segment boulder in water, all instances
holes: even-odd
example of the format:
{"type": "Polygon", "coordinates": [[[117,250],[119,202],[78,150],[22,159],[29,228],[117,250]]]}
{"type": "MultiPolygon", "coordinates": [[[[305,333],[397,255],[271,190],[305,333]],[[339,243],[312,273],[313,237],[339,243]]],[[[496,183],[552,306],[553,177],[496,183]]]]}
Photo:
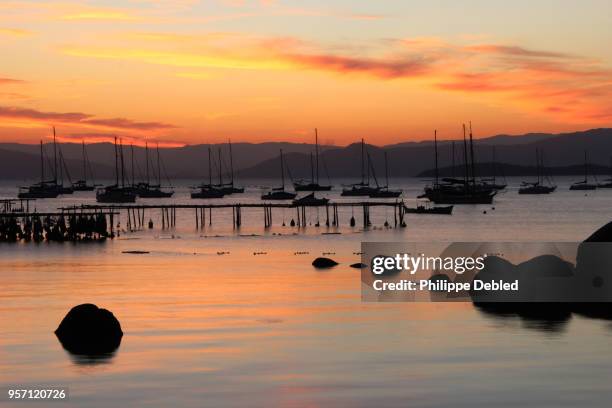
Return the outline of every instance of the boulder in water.
{"type": "Polygon", "coordinates": [[[99,308],[93,304],[82,304],[72,308],[64,318],[56,330],[55,333],[64,348],[73,354],[84,355],[98,355],[112,353],[119,347],[123,334],[119,321],[115,317],[112,312],[105,309],[99,308]]]}
{"type": "Polygon", "coordinates": [[[312,265],[316,268],[330,268],[335,266],[339,264],[335,261],[329,258],[323,257],[317,257],[312,263],[312,265]]]}

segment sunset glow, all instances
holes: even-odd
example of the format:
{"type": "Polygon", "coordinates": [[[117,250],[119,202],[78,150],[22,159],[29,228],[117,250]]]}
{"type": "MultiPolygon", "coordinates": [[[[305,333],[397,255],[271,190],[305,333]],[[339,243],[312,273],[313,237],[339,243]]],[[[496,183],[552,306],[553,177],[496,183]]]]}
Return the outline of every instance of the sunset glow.
{"type": "Polygon", "coordinates": [[[111,141],[116,135],[130,141],[159,141],[163,146],[226,141],[311,141],[314,126],[320,128],[322,142],[345,145],[365,136],[373,145],[426,139],[435,127],[444,138],[457,138],[462,122],[474,121],[477,138],[499,133],[554,132],[612,126],[612,53],[608,44],[612,10],[608,2],[592,0],[559,7],[552,3],[519,1],[511,3],[476,1],[465,7],[450,1],[444,8],[411,2],[328,2],[202,0],[10,1],[0,3],[0,50],[5,57],[0,68],[0,141],[33,143],[50,136],[49,127],[55,124],[63,141],[111,141]]]}

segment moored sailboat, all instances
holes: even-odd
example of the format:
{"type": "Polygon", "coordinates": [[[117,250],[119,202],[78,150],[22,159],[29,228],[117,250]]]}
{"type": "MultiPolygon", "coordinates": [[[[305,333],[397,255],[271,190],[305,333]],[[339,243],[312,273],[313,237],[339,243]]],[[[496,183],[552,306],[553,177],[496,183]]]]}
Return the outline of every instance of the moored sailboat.
{"type": "Polygon", "coordinates": [[[135,202],[137,196],[136,195],[131,187],[126,187],[125,182],[125,172],[123,156],[123,149],[120,141],[120,152],[118,151],[117,138],[115,137],[114,145],[115,153],[115,184],[107,186],[96,191],[96,201],[102,203],[131,203],[135,202]],[[121,164],[121,186],[119,183],[119,157],[121,164]]]}
{"type": "Polygon", "coordinates": [[[285,191],[284,165],[283,156],[283,152],[280,148],[280,156],[281,178],[281,187],[275,188],[261,196],[261,200],[290,200],[295,198],[297,194],[289,191],[285,191]]]}
{"type": "Polygon", "coordinates": [[[470,158],[468,158],[468,146],[466,136],[466,128],[463,124],[464,161],[465,169],[465,176],[463,180],[457,179],[443,179],[441,184],[439,177],[438,162],[437,139],[437,131],[434,131],[435,178],[433,185],[425,187],[424,193],[417,198],[426,198],[437,204],[491,204],[497,192],[494,188],[485,184],[476,182],[472,133],[470,132],[470,158]]]}
{"type": "Polygon", "coordinates": [[[575,190],[581,191],[590,190],[594,190],[597,188],[597,184],[589,183],[588,180],[588,168],[587,153],[585,149],[584,156],[584,180],[576,182],[571,185],[569,189],[574,191],[575,190]]]}
{"type": "Polygon", "coordinates": [[[192,199],[214,199],[223,198],[226,193],[212,185],[212,154],[210,146],[208,149],[208,164],[209,184],[202,184],[196,188],[196,190],[192,191],[190,195],[192,199]]]}
{"type": "Polygon", "coordinates": [[[311,178],[310,182],[307,182],[300,180],[294,182],[294,187],[296,191],[330,191],[332,186],[330,185],[321,185],[319,182],[319,159],[318,136],[318,131],[315,127],[315,159],[313,164],[313,158],[311,153],[311,178]]]}
{"type": "Polygon", "coordinates": [[[380,189],[378,187],[374,187],[370,185],[370,164],[368,161],[368,166],[366,169],[366,152],[364,138],[361,141],[361,179],[360,183],[352,184],[349,189],[343,189],[341,196],[369,196],[375,193],[380,189]]]}
{"type": "Polygon", "coordinates": [[[161,183],[161,162],[159,146],[158,143],[156,148],[157,154],[157,184],[153,185],[150,182],[150,163],[148,149],[148,143],[145,142],[146,177],[146,181],[133,185],[134,191],[140,198],[168,198],[173,196],[174,192],[173,190],[167,190],[169,191],[162,190],[161,183]]]}
{"type": "Polygon", "coordinates": [[[533,195],[546,194],[550,194],[556,190],[557,186],[552,184],[547,176],[544,175],[543,153],[538,149],[536,149],[536,164],[537,182],[522,182],[521,186],[518,193],[521,194],[529,194],[533,195]],[[546,186],[544,182],[546,180],[550,183],[546,186]]]}

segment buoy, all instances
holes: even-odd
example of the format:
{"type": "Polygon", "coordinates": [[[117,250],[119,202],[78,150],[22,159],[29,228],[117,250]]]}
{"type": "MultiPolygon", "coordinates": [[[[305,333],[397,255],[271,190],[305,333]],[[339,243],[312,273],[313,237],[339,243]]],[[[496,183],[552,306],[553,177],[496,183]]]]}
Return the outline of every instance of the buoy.
{"type": "Polygon", "coordinates": [[[355,226],[355,219],[353,215],[350,220],[350,226],[353,227],[355,226]]]}
{"type": "Polygon", "coordinates": [[[385,227],[389,227],[389,222],[387,221],[385,221],[384,225],[385,227]]]}
{"type": "Polygon", "coordinates": [[[295,226],[295,222],[294,219],[291,219],[290,224],[291,227],[294,227],[295,226]]]}
{"type": "Polygon", "coordinates": [[[151,218],[148,223],[148,227],[149,229],[153,229],[154,225],[153,221],[152,220],[151,218]]]}

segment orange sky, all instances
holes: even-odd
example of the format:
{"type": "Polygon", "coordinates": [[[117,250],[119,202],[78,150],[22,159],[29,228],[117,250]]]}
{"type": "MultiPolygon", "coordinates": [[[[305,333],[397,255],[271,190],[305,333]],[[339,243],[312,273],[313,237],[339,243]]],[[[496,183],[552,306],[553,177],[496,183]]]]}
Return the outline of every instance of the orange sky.
{"type": "Polygon", "coordinates": [[[551,9],[549,2],[518,1],[511,3],[474,1],[462,8],[450,1],[444,9],[409,2],[323,1],[174,0],[32,1],[0,2],[0,51],[5,57],[0,67],[0,140],[33,143],[50,136],[50,125],[56,125],[61,140],[95,142],[119,136],[129,140],[147,140],[170,144],[234,141],[312,141],[312,128],[319,127],[322,143],[347,144],[364,136],[373,145],[429,138],[436,127],[443,138],[458,137],[462,122],[473,121],[476,136],[533,131],[565,131],[612,125],[612,56],[609,48],[612,7],[608,2],[593,0],[551,9]]]}

